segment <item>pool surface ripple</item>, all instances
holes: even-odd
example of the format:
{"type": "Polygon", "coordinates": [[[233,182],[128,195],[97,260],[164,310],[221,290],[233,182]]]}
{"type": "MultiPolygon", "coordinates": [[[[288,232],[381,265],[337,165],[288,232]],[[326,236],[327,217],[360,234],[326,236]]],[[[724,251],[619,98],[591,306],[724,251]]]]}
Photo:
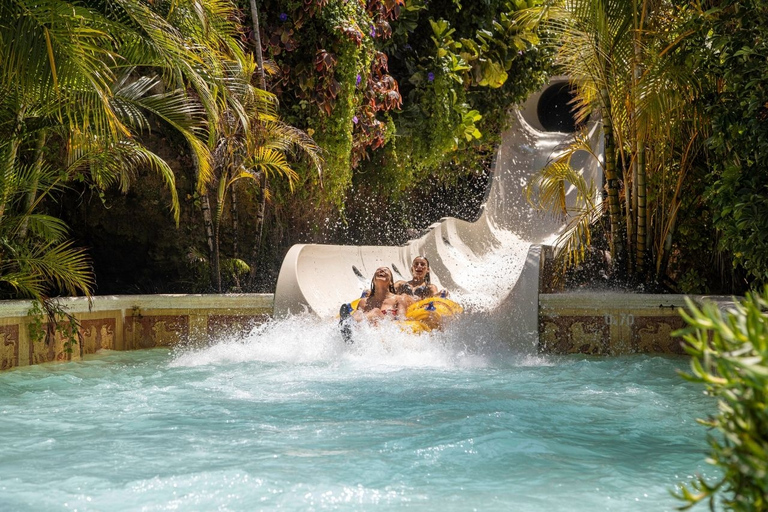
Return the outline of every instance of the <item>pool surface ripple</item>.
{"type": "Polygon", "coordinates": [[[715,474],[705,462],[705,429],[695,421],[713,412],[715,404],[697,387],[682,380],[675,372],[686,367],[686,359],[643,356],[612,358],[538,356],[523,339],[516,348],[484,336],[450,331],[437,335],[409,336],[392,327],[360,333],[354,345],[344,345],[333,324],[301,316],[265,324],[243,339],[223,339],[208,348],[101,353],[80,362],[23,367],[0,374],[0,510],[147,510],[408,510],[619,511],[673,510],[679,504],[668,492],[698,473],[715,474]]]}

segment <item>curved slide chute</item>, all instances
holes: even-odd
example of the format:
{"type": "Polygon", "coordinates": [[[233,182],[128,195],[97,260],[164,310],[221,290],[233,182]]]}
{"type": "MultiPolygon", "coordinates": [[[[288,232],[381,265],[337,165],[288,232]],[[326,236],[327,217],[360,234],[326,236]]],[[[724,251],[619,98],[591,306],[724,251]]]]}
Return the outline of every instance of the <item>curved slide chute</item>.
{"type": "MultiPolygon", "coordinates": [[[[417,255],[424,255],[430,260],[432,281],[471,311],[493,312],[498,333],[504,337],[517,333],[537,335],[539,262],[540,246],[552,244],[565,227],[561,220],[534,210],[526,201],[524,190],[530,178],[546,166],[573,138],[575,129],[570,110],[570,86],[567,78],[557,77],[512,112],[512,126],[503,134],[495,159],[491,187],[480,216],[474,223],[445,217],[430,227],[426,234],[401,246],[355,246],[308,244],[293,245],[284,259],[277,282],[274,310],[275,318],[308,311],[324,318],[332,318],[337,315],[340,305],[359,295],[367,287],[376,268],[386,265],[393,269],[395,279],[410,279],[410,263],[417,255]]],[[[570,164],[586,178],[599,186],[602,182],[601,166],[590,153],[582,152],[575,155],[570,164]]],[[[586,129],[594,154],[602,156],[602,140],[599,120],[589,120],[586,129]]],[[[574,201],[576,189],[566,191],[570,202],[574,201]]]]}

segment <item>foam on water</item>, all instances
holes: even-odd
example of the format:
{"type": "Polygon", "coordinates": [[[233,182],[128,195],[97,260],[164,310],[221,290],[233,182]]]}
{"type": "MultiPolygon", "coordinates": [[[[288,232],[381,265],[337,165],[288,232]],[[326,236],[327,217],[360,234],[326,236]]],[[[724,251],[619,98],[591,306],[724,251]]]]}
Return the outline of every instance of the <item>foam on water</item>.
{"type": "MultiPolygon", "coordinates": [[[[172,366],[187,367],[252,362],[305,364],[320,363],[365,368],[447,368],[480,367],[500,364],[505,361],[511,365],[520,360],[522,354],[512,352],[509,345],[491,338],[482,328],[487,319],[482,315],[466,315],[461,322],[448,322],[444,330],[415,335],[403,329],[395,322],[385,321],[374,327],[364,323],[354,326],[353,343],[347,344],[341,337],[337,321],[321,319],[309,314],[301,314],[278,320],[271,320],[255,328],[247,336],[223,338],[213,345],[200,348],[183,347],[176,349],[172,366]]],[[[538,359],[534,354],[525,354],[529,362],[538,359]]]]}

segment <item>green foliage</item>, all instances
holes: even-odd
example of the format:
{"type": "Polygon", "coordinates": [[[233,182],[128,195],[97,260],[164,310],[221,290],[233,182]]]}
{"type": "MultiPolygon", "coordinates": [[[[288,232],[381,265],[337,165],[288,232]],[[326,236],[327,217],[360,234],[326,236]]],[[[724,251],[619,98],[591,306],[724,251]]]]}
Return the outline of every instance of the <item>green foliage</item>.
{"type": "Polygon", "coordinates": [[[682,375],[688,380],[705,385],[706,393],[718,399],[718,415],[699,422],[718,432],[708,436],[711,451],[708,461],[722,470],[722,478],[713,485],[701,476],[688,488],[683,488],[678,497],[688,503],[687,508],[707,499],[713,511],[719,498],[727,510],[742,511],[759,511],[768,509],[768,312],[768,287],[760,294],[751,292],[732,312],[722,313],[714,303],[708,303],[699,309],[691,300],[687,301],[689,313],[680,310],[689,326],[683,330],[686,351],[691,355],[691,373],[682,375]]]}
{"type": "Polygon", "coordinates": [[[683,190],[667,274],[679,292],[687,294],[743,294],[746,289],[743,270],[733,268],[731,254],[718,247],[719,235],[713,221],[713,209],[705,195],[711,170],[708,166],[703,151],[698,161],[686,177],[683,190]]]}
{"type": "Polygon", "coordinates": [[[250,273],[251,269],[249,265],[243,260],[236,258],[229,258],[223,260],[221,264],[222,277],[228,285],[231,283],[231,286],[226,286],[225,288],[234,292],[242,292],[242,280],[250,273]]]}
{"type": "MultiPolygon", "coordinates": [[[[242,182],[260,190],[264,201],[268,193],[268,184],[276,178],[283,179],[291,191],[299,176],[289,162],[289,158],[298,152],[310,162],[309,168],[321,176],[322,164],[318,146],[306,133],[282,122],[277,111],[277,100],[272,94],[251,85],[250,81],[256,70],[256,64],[249,54],[240,60],[239,67],[231,66],[228,97],[232,105],[222,111],[219,125],[211,129],[213,180],[211,188],[215,190],[215,194],[209,194],[200,198],[203,217],[209,241],[212,280],[217,291],[221,292],[222,269],[221,258],[221,228],[225,213],[229,213],[235,224],[236,212],[231,210],[236,207],[239,187],[235,185],[242,182]],[[213,213],[208,209],[213,197],[213,213]],[[242,110],[242,115],[238,115],[238,110],[242,110]]],[[[257,232],[261,232],[261,216],[256,216],[257,232]]],[[[234,232],[233,250],[238,247],[237,238],[240,233],[234,232]]],[[[240,288],[239,275],[233,273],[236,284],[240,288]]],[[[249,245],[248,252],[259,251],[249,245]]]]}
{"type": "MultiPolygon", "coordinates": [[[[557,47],[556,62],[564,74],[574,79],[576,119],[584,119],[597,110],[603,121],[605,156],[603,167],[606,183],[610,230],[606,233],[612,256],[613,277],[617,280],[646,288],[664,285],[688,291],[718,288],[724,281],[719,263],[731,246],[722,245],[713,255],[712,240],[717,238],[712,226],[713,210],[704,200],[703,169],[715,160],[706,156],[704,143],[710,127],[707,108],[710,93],[719,81],[702,64],[714,54],[698,4],[678,4],[616,1],[598,2],[586,1],[566,2],[551,0],[541,8],[526,12],[520,20],[539,25],[544,42],[557,47]],[[669,282],[669,275],[679,282],[669,282]]],[[[579,230],[572,233],[586,239],[579,230]]]]}
{"type": "Polygon", "coordinates": [[[360,99],[356,97],[355,81],[358,71],[358,61],[361,57],[361,50],[352,42],[345,42],[338,48],[333,80],[339,84],[334,106],[329,115],[324,115],[318,110],[311,125],[315,139],[320,146],[325,149],[324,156],[326,163],[323,178],[324,195],[333,203],[341,209],[344,196],[351,182],[352,176],[351,156],[352,157],[355,108],[360,99]]]}
{"type": "Polygon", "coordinates": [[[60,221],[44,214],[43,199],[57,199],[63,187],[79,182],[86,183],[100,195],[109,187],[117,186],[124,192],[140,170],[149,169],[159,173],[171,194],[171,212],[178,223],[180,206],[176,194],[176,179],[169,165],[139,141],[154,126],[161,125],[181,135],[193,157],[195,181],[200,193],[212,176],[208,147],[209,127],[218,125],[218,116],[225,110],[235,116],[243,114],[242,106],[227,94],[232,81],[229,71],[241,53],[233,3],[226,1],[167,1],[73,2],[58,0],[0,2],[0,114],[0,280],[2,292],[41,299],[49,293],[89,294],[93,283],[89,261],[82,250],[76,249],[62,237],[66,226],[60,221]]]}
{"type": "Polygon", "coordinates": [[[263,11],[263,26],[266,33],[267,55],[275,62],[278,72],[273,79],[273,89],[288,112],[286,121],[306,130],[322,147],[325,163],[322,182],[311,175],[311,169],[296,167],[299,174],[299,197],[278,192],[277,200],[301,204],[314,209],[320,204],[331,204],[340,210],[352,179],[352,170],[368,146],[375,144],[384,137],[381,123],[376,114],[387,109],[381,108],[382,93],[395,93],[395,101],[399,101],[399,94],[383,85],[396,81],[386,79],[386,56],[383,63],[378,61],[375,41],[390,30],[387,20],[392,18],[391,9],[386,3],[371,2],[367,7],[357,2],[278,2],[266,1],[263,11]]]}
{"type": "Polygon", "coordinates": [[[11,155],[13,143],[0,143],[0,298],[24,297],[42,301],[47,296],[59,293],[77,294],[81,293],[89,295],[94,283],[89,260],[84,250],[73,247],[72,242],[67,239],[68,227],[59,219],[39,212],[40,201],[62,189],[62,182],[68,178],[67,173],[58,171],[38,161],[30,165],[14,164],[11,155]]]}
{"type": "Polygon", "coordinates": [[[27,316],[32,318],[32,322],[28,326],[29,335],[33,341],[50,343],[56,334],[60,335],[64,341],[65,353],[72,353],[75,345],[79,345],[82,351],[82,342],[79,321],[71,314],[67,312],[64,306],[52,299],[33,300],[31,308],[27,311],[27,316]]]}
{"type": "Polygon", "coordinates": [[[768,11],[763,2],[730,0],[717,3],[716,8],[699,11],[692,22],[697,30],[694,45],[707,50],[691,54],[699,74],[708,77],[707,113],[711,117],[712,131],[708,143],[711,154],[712,171],[707,199],[713,209],[715,226],[721,231],[720,247],[733,253],[733,266],[744,266],[756,287],[768,282],[768,172],[768,133],[765,128],[768,117],[768,69],[765,65],[765,56],[768,51],[768,11]]]}
{"type": "Polygon", "coordinates": [[[515,11],[529,6],[524,2],[492,1],[461,4],[443,1],[430,2],[412,15],[413,23],[419,28],[402,35],[396,33],[389,51],[391,55],[390,68],[395,76],[404,75],[410,77],[400,85],[405,100],[403,110],[394,117],[398,134],[406,140],[399,142],[399,151],[406,166],[411,167],[411,181],[403,184],[401,191],[424,179],[454,180],[457,169],[473,172],[480,166],[485,154],[498,142],[500,134],[506,126],[509,108],[543,84],[547,68],[547,53],[541,53],[534,45],[537,41],[535,34],[523,30],[513,18],[515,11]],[[458,165],[445,165],[452,162],[462,162],[458,165]]]}
{"type": "MultiPolygon", "coordinates": [[[[721,246],[733,252],[734,265],[742,265],[753,279],[753,284],[768,283],[768,179],[765,175],[763,164],[747,161],[739,167],[731,166],[720,173],[720,178],[711,186],[709,198],[716,210],[714,221],[722,233],[721,246]]],[[[720,155],[723,148],[719,147],[715,151],[720,155]]],[[[757,152],[753,153],[765,159],[765,157],[757,152]]],[[[729,157],[735,150],[728,150],[729,157]]],[[[764,136],[753,132],[752,136],[764,136]]]]}
{"type": "Polygon", "coordinates": [[[388,195],[401,195],[424,179],[455,180],[455,172],[474,172],[494,145],[506,122],[509,107],[543,84],[547,57],[536,50],[513,20],[512,13],[528,4],[502,0],[468,3],[448,1],[396,0],[359,2],[279,2],[266,0],[263,7],[268,53],[280,70],[273,89],[290,112],[289,122],[305,128],[322,145],[327,166],[322,184],[305,175],[300,186],[313,187],[314,191],[299,190],[299,204],[321,198],[341,208],[351,183],[388,195]]]}

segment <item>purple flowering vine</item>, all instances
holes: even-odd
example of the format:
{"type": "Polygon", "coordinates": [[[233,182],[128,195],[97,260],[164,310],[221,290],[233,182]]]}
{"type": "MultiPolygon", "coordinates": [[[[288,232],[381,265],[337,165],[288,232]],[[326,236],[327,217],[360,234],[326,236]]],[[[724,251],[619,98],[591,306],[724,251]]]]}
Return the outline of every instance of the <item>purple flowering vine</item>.
{"type": "Polygon", "coordinates": [[[358,117],[356,115],[354,116],[353,116],[352,120],[354,124],[357,124],[359,121],[358,117]]]}
{"type": "Polygon", "coordinates": [[[279,19],[281,22],[285,22],[288,18],[288,17],[287,13],[283,12],[282,11],[279,15],[279,19]]]}
{"type": "Polygon", "coordinates": [[[427,78],[429,82],[433,82],[435,78],[435,76],[433,72],[429,72],[427,76],[427,78]]]}
{"type": "Polygon", "coordinates": [[[356,79],[356,85],[358,85],[359,86],[362,80],[362,78],[360,74],[357,74],[356,79]]]}

